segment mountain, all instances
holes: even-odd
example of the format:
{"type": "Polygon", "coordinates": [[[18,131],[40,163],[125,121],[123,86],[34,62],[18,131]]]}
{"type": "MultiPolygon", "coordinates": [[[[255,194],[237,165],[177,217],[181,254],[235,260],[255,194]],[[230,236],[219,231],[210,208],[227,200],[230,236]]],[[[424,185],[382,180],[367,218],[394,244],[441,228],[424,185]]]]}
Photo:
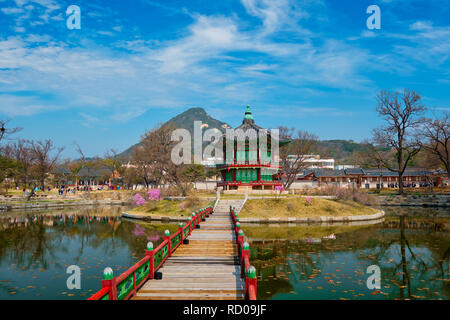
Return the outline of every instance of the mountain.
{"type": "MultiPolygon", "coordinates": [[[[353,164],[353,159],[352,159],[354,152],[363,152],[369,150],[370,146],[367,142],[363,142],[359,143],[352,140],[320,140],[312,152],[313,154],[318,154],[323,158],[334,158],[336,164],[353,164]]],[[[191,133],[191,137],[194,137],[193,129],[194,127],[194,121],[201,121],[203,125],[203,131],[207,128],[216,128],[223,132],[229,125],[224,122],[213,118],[202,108],[196,107],[198,108],[191,108],[172,118],[162,125],[165,125],[172,123],[177,128],[182,128],[186,129],[191,133]]],[[[129,157],[132,151],[139,143],[132,146],[120,154],[119,156],[125,158],[129,157]]]]}
{"type": "MultiPolygon", "coordinates": [[[[212,118],[203,108],[198,107],[194,108],[191,108],[165,122],[163,125],[173,124],[176,128],[180,128],[187,129],[190,133],[192,138],[194,135],[194,121],[201,121],[203,130],[210,128],[216,128],[223,132],[224,132],[227,127],[232,128],[227,124],[219,120],[212,118]]],[[[137,143],[126,150],[119,155],[119,157],[127,158],[131,155],[132,151],[140,143],[137,143]]]]}
{"type": "Polygon", "coordinates": [[[315,148],[314,152],[321,155],[321,158],[334,158],[337,165],[338,164],[352,164],[352,156],[354,152],[366,152],[370,150],[371,145],[367,142],[363,142],[359,143],[352,140],[322,140],[318,142],[315,148]]]}
{"type": "Polygon", "coordinates": [[[165,124],[171,123],[177,128],[183,128],[188,130],[193,137],[194,131],[193,133],[194,125],[194,121],[201,121],[204,128],[216,128],[223,132],[224,132],[226,127],[232,128],[229,125],[219,120],[213,118],[208,114],[206,112],[203,108],[191,108],[186,111],[176,116],[169,120],[165,124]]]}

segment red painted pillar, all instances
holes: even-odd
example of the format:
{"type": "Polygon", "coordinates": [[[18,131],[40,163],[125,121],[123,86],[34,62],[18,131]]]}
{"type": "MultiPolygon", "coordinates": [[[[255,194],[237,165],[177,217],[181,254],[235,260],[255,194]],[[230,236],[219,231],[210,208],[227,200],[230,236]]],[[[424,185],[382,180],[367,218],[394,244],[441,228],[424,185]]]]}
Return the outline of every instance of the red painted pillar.
{"type": "Polygon", "coordinates": [[[241,251],[242,244],[244,239],[244,234],[242,230],[240,229],[238,233],[237,240],[239,250],[241,251]]]}
{"type": "Polygon", "coordinates": [[[256,299],[257,295],[257,286],[256,269],[252,266],[251,266],[246,270],[245,287],[245,298],[249,300],[253,298],[254,299],[256,299]],[[250,297],[250,287],[253,287],[253,291],[254,295],[250,297]]]}
{"type": "Polygon", "coordinates": [[[150,257],[148,262],[149,264],[149,270],[148,279],[153,279],[154,277],[154,257],[153,244],[152,242],[148,242],[147,244],[147,248],[145,251],[145,255],[150,257]]]}
{"type": "Polygon", "coordinates": [[[171,247],[170,238],[170,234],[169,230],[165,230],[164,235],[164,241],[167,241],[168,245],[168,253],[167,257],[170,257],[171,255],[171,247]]]}
{"type": "Polygon", "coordinates": [[[109,286],[111,289],[109,293],[109,300],[117,300],[117,290],[115,280],[117,279],[114,277],[113,279],[109,280],[101,280],[101,288],[103,288],[109,286]]]}
{"type": "Polygon", "coordinates": [[[107,267],[104,271],[104,278],[101,282],[101,288],[110,287],[109,298],[109,300],[117,300],[117,292],[116,281],[116,277],[113,276],[113,271],[111,268],[107,267]]]}
{"type": "Polygon", "coordinates": [[[249,253],[250,253],[248,241],[243,244],[242,250],[241,261],[241,278],[244,278],[246,274],[245,265],[245,260],[246,258],[249,259],[249,253]]]}
{"type": "Polygon", "coordinates": [[[180,244],[183,240],[183,223],[181,222],[180,221],[178,230],[180,234],[180,244]]]}
{"type": "Polygon", "coordinates": [[[189,223],[190,224],[189,229],[189,235],[191,235],[192,231],[195,227],[195,213],[192,213],[192,217],[189,223]]]}

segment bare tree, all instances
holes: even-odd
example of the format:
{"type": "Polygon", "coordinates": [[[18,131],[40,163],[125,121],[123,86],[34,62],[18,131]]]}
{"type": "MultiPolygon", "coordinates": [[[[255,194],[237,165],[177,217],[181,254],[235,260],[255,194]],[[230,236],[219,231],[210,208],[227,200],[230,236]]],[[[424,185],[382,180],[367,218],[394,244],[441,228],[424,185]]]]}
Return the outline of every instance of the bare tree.
{"type": "Polygon", "coordinates": [[[65,149],[63,148],[56,148],[53,143],[50,139],[43,141],[31,141],[30,147],[35,161],[35,170],[37,177],[42,189],[46,188],[45,187],[45,180],[47,176],[55,167],[62,151],[65,149]]]}
{"type": "Polygon", "coordinates": [[[430,119],[425,120],[420,133],[422,139],[421,147],[430,154],[438,158],[440,162],[450,176],[450,130],[449,115],[446,111],[442,114],[442,118],[430,119]]]}
{"type": "Polygon", "coordinates": [[[102,160],[99,156],[95,156],[89,159],[85,155],[85,154],[79,144],[73,141],[73,145],[75,146],[80,158],[72,164],[71,169],[75,176],[76,180],[76,189],[78,189],[79,183],[80,172],[84,167],[86,175],[83,177],[85,184],[87,181],[86,189],[87,193],[90,193],[91,185],[91,180],[98,172],[95,170],[100,168],[103,164],[102,160]]]}
{"type": "Polygon", "coordinates": [[[104,158],[102,162],[103,166],[110,172],[110,177],[112,184],[115,185],[117,181],[118,175],[120,175],[125,170],[122,170],[122,164],[118,157],[118,151],[114,149],[110,149],[105,153],[104,158]]]}
{"type": "Polygon", "coordinates": [[[7,125],[9,121],[1,120],[0,118],[0,141],[7,136],[22,130],[22,128],[18,127],[12,128],[8,128],[7,125]]]}
{"type": "Polygon", "coordinates": [[[159,125],[150,131],[146,132],[141,138],[140,146],[138,146],[132,156],[133,162],[136,166],[138,173],[149,187],[152,182],[158,185],[164,180],[169,183],[176,184],[177,170],[174,170],[174,165],[171,159],[171,151],[175,143],[171,139],[172,132],[176,128],[171,124],[167,125],[159,125]]]}
{"type": "Polygon", "coordinates": [[[290,140],[291,142],[285,145],[280,148],[280,163],[282,167],[282,172],[285,178],[283,185],[284,189],[289,189],[293,182],[295,181],[298,174],[307,168],[307,165],[305,155],[309,155],[312,149],[316,144],[319,137],[306,131],[297,130],[294,128],[289,129],[288,127],[279,126],[280,134],[279,133],[280,139],[290,140]]]}
{"type": "Polygon", "coordinates": [[[134,190],[137,185],[143,182],[142,178],[138,173],[136,167],[133,165],[129,167],[126,167],[124,171],[122,176],[124,185],[129,189],[130,189],[134,190]]]}
{"type": "Polygon", "coordinates": [[[14,159],[20,163],[20,167],[18,175],[19,180],[20,180],[26,188],[29,184],[31,179],[31,170],[35,159],[34,156],[35,155],[30,146],[30,142],[26,140],[20,139],[16,143],[10,144],[11,154],[14,159]]]}
{"type": "Polygon", "coordinates": [[[378,104],[376,110],[386,123],[384,126],[374,129],[374,142],[380,145],[388,148],[395,152],[395,166],[386,156],[390,152],[377,151],[377,156],[380,162],[382,162],[384,167],[393,172],[397,172],[398,176],[399,194],[403,194],[403,175],[406,168],[411,159],[420,151],[420,144],[413,137],[414,133],[413,131],[423,121],[420,117],[426,109],[420,102],[421,97],[418,93],[405,89],[403,93],[382,91],[377,95],[378,104]]]}

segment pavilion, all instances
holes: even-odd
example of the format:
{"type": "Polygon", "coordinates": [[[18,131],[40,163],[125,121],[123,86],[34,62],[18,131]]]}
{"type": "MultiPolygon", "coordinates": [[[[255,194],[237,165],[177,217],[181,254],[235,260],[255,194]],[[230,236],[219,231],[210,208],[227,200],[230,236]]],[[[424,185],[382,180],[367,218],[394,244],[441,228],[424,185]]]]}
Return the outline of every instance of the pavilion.
{"type": "MultiPolygon", "coordinates": [[[[233,130],[239,133],[234,139],[234,146],[233,150],[226,150],[226,134],[223,135],[224,147],[224,163],[217,165],[217,168],[220,172],[222,179],[217,185],[225,190],[273,190],[277,187],[281,187],[282,183],[280,177],[281,166],[272,165],[273,159],[271,152],[271,145],[273,141],[270,131],[263,128],[255,124],[252,113],[248,105],[241,125],[233,130]],[[256,143],[251,143],[250,138],[245,136],[245,144],[238,144],[236,140],[240,138],[244,139],[244,137],[239,137],[240,128],[244,134],[249,130],[253,129],[256,133],[256,143]],[[260,136],[267,136],[267,150],[260,150],[259,139],[260,136]]],[[[280,147],[289,142],[288,140],[278,139],[280,147]]]]}

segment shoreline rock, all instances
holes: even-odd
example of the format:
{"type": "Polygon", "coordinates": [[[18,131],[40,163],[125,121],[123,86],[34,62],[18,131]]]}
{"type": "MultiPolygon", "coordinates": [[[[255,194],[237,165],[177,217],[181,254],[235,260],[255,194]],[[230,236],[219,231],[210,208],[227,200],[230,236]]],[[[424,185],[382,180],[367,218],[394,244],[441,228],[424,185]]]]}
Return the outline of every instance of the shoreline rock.
{"type": "MultiPolygon", "coordinates": [[[[345,222],[378,220],[385,216],[385,212],[382,210],[374,214],[368,215],[346,216],[336,217],[330,216],[308,217],[290,217],[268,218],[243,218],[239,217],[239,221],[243,223],[272,224],[299,223],[314,223],[345,222]]],[[[160,216],[156,216],[136,214],[122,212],[122,217],[133,219],[148,221],[160,221],[164,220],[168,221],[181,222],[190,220],[190,217],[180,217],[160,216]]]]}

